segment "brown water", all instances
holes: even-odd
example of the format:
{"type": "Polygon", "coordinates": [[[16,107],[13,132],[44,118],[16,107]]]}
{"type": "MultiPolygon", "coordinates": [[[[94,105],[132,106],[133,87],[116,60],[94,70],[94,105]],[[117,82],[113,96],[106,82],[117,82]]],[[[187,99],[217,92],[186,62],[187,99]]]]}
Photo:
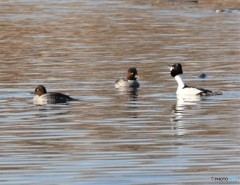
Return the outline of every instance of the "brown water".
{"type": "Polygon", "coordinates": [[[240,83],[239,79],[240,65],[240,13],[236,11],[229,13],[215,13],[213,6],[200,5],[192,3],[179,5],[170,3],[157,6],[146,1],[122,1],[112,0],[94,1],[58,0],[44,1],[31,0],[0,2],[0,100],[1,104],[0,115],[0,184],[47,184],[51,185],[80,184],[100,184],[105,185],[112,184],[147,185],[168,184],[216,184],[220,182],[214,178],[229,177],[228,182],[223,180],[225,184],[229,183],[236,184],[240,182],[240,149],[239,145],[240,119],[240,83]],[[223,96],[213,96],[197,101],[189,101],[177,100],[175,93],[177,86],[175,80],[170,77],[167,66],[177,62],[182,63],[187,84],[223,91],[223,96]],[[60,91],[82,101],[67,104],[40,106],[36,107],[32,103],[33,95],[29,94],[39,84],[43,84],[51,91],[60,91]],[[139,81],[141,86],[136,96],[114,89],[114,80],[125,75],[127,68],[133,66],[137,67],[140,77],[139,81]],[[197,77],[203,72],[208,75],[204,80],[197,77]]]}

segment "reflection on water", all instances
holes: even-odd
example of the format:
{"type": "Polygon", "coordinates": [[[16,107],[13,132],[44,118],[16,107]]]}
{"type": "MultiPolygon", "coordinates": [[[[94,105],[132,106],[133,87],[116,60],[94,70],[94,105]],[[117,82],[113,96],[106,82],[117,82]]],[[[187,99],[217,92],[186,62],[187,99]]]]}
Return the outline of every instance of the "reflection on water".
{"type": "Polygon", "coordinates": [[[172,118],[173,125],[173,129],[177,131],[177,135],[182,135],[186,134],[187,130],[187,129],[184,128],[185,123],[185,119],[184,119],[187,114],[194,114],[194,109],[201,109],[201,105],[200,107],[201,102],[205,97],[198,96],[194,95],[177,95],[177,103],[172,106],[172,111],[174,115],[173,120],[172,118]]]}
{"type": "Polygon", "coordinates": [[[216,13],[214,9],[236,9],[236,2],[229,4],[205,1],[201,3],[182,3],[178,1],[161,3],[154,1],[85,1],[37,1],[26,0],[17,2],[5,1],[0,3],[0,24],[1,28],[0,41],[0,103],[0,135],[1,139],[0,172],[0,184],[139,184],[211,184],[211,177],[239,177],[239,128],[240,119],[239,88],[239,17],[237,13],[216,13]],[[171,78],[167,65],[178,62],[182,63],[186,69],[186,83],[196,86],[222,90],[223,95],[206,97],[200,100],[176,97],[176,81],[171,78]],[[31,93],[38,83],[45,85],[52,91],[58,91],[76,98],[81,101],[65,104],[38,106],[33,106],[31,93]],[[127,68],[135,66],[141,75],[140,81],[141,87],[136,91],[120,91],[114,88],[114,82],[127,68]],[[201,79],[197,76],[202,73],[207,74],[206,78],[201,79]]]}
{"type": "Polygon", "coordinates": [[[122,97],[127,96],[128,96],[130,102],[131,101],[137,101],[139,92],[139,89],[124,87],[123,88],[117,89],[116,88],[117,94],[120,96],[124,96],[122,97]]]}

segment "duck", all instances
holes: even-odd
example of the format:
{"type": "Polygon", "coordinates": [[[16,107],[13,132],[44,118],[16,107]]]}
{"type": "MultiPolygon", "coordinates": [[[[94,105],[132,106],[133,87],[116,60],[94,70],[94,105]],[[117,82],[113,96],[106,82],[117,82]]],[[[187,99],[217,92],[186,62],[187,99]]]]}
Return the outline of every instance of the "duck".
{"type": "Polygon", "coordinates": [[[70,97],[70,96],[57,92],[47,92],[46,88],[42,85],[38,85],[35,89],[34,93],[35,95],[33,99],[33,104],[38,105],[52,104],[63,103],[67,103],[69,101],[77,101],[79,100],[70,97]]]}
{"type": "Polygon", "coordinates": [[[126,77],[121,79],[117,79],[115,82],[115,88],[119,88],[117,89],[124,88],[131,88],[136,89],[140,87],[140,85],[138,81],[137,82],[138,74],[137,69],[133,67],[131,69],[130,67],[127,71],[126,77]]]}
{"type": "Polygon", "coordinates": [[[220,95],[223,93],[219,92],[214,92],[210,90],[202,88],[195,87],[186,85],[183,80],[183,72],[182,65],[180,63],[176,63],[169,67],[170,69],[170,73],[172,77],[174,77],[178,84],[177,90],[176,93],[178,95],[192,95],[203,96],[220,95]]]}

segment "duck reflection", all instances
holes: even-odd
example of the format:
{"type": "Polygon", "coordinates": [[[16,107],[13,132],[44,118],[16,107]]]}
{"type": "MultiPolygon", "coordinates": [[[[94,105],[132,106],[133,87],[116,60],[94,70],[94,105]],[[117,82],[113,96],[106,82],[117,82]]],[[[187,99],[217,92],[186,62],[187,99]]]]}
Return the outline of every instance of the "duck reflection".
{"type": "Polygon", "coordinates": [[[194,111],[195,108],[200,106],[200,103],[203,98],[204,97],[193,95],[189,95],[185,96],[181,95],[180,97],[178,94],[177,98],[177,102],[172,107],[173,118],[171,119],[172,125],[172,130],[176,130],[178,136],[179,135],[184,135],[187,133],[186,124],[188,121],[189,120],[187,116],[189,115],[193,115],[194,111]]]}
{"type": "Polygon", "coordinates": [[[129,101],[137,101],[138,99],[138,90],[136,89],[130,89],[132,90],[128,90],[127,92],[128,98],[129,96],[129,101]]]}
{"type": "Polygon", "coordinates": [[[138,116],[138,100],[139,90],[135,88],[120,88],[122,89],[117,89],[118,94],[116,99],[119,109],[118,107],[118,111],[121,111],[123,115],[121,116],[125,116],[133,118],[137,118],[138,116]]]}
{"type": "Polygon", "coordinates": [[[138,97],[138,89],[136,88],[123,87],[125,88],[121,88],[117,89],[118,93],[119,93],[119,95],[123,96],[127,95],[129,99],[129,101],[137,101],[138,97]]]}

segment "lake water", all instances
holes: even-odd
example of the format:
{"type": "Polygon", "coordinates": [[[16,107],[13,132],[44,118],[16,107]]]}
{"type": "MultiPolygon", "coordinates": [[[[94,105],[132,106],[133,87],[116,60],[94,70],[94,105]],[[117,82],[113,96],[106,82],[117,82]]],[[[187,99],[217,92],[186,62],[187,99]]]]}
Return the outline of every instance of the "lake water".
{"type": "Polygon", "coordinates": [[[217,184],[221,181],[226,184],[240,184],[240,178],[240,82],[239,78],[240,70],[240,15],[239,11],[215,13],[216,4],[174,3],[155,4],[147,1],[101,0],[103,1],[75,0],[68,1],[9,0],[0,3],[0,107],[0,184],[43,185],[80,185],[124,185],[191,184],[217,184]],[[177,87],[175,80],[170,76],[168,66],[180,61],[183,66],[186,84],[222,91],[224,95],[207,97],[201,100],[189,100],[177,99],[175,92],[177,87]],[[32,103],[32,92],[38,84],[45,85],[48,91],[59,91],[81,100],[67,104],[36,106],[32,103]],[[114,80],[125,76],[128,67],[137,67],[140,76],[139,81],[141,86],[135,94],[119,91],[114,88],[114,80]],[[202,73],[208,74],[204,80],[197,77],[202,73]]]}

